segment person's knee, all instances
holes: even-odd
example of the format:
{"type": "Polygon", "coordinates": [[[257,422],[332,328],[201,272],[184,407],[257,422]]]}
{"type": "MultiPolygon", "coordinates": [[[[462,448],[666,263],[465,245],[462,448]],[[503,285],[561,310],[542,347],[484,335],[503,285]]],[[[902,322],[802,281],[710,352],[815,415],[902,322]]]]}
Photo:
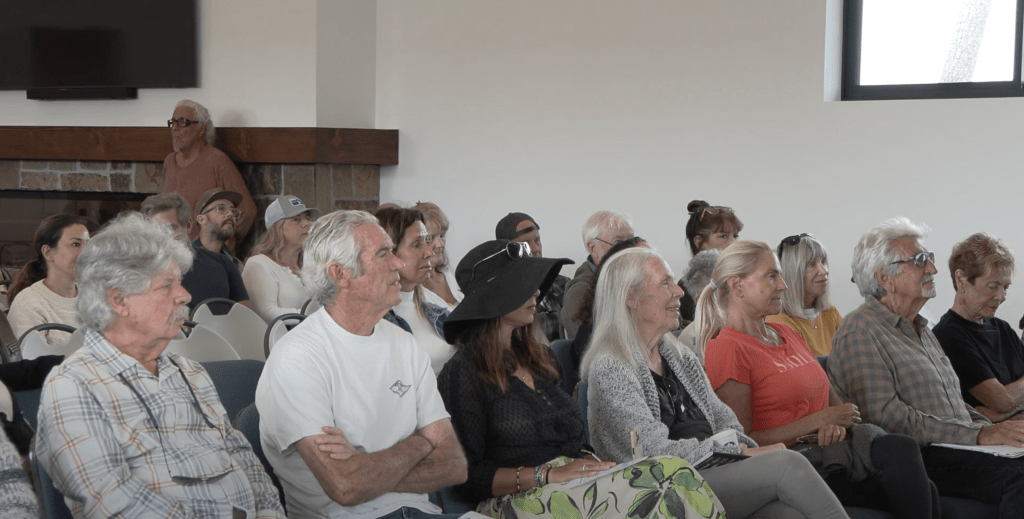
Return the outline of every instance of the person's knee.
{"type": "Polygon", "coordinates": [[[787,450],[773,451],[760,456],[764,456],[770,460],[774,470],[780,475],[779,479],[783,481],[796,481],[803,477],[809,477],[820,478],[817,472],[808,460],[801,454],[795,451],[787,450]]]}
{"type": "Polygon", "coordinates": [[[896,465],[904,465],[910,463],[923,467],[923,461],[919,461],[921,457],[919,445],[912,437],[898,434],[887,434],[876,438],[871,442],[871,460],[875,467],[880,470],[896,465]]]}

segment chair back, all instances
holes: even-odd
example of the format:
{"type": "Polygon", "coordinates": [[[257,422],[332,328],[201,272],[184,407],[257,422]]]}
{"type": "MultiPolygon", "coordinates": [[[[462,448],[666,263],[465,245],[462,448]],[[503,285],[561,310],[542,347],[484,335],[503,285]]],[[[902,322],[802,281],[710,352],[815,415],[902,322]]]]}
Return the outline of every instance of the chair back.
{"type": "Polygon", "coordinates": [[[271,465],[266,457],[262,447],[259,429],[259,412],[254,402],[241,410],[234,422],[234,427],[244,435],[249,442],[254,453],[263,465],[265,471],[278,491],[280,503],[285,507],[285,496],[283,488],[271,465]]]}
{"type": "MultiPolygon", "coordinates": [[[[14,362],[22,359],[19,351],[16,356],[13,349],[16,345],[19,339],[15,334],[5,313],[0,312],[0,359],[3,363],[14,362]]],[[[1,267],[0,271],[4,271],[1,267]]]]}
{"type": "Polygon", "coordinates": [[[241,358],[231,344],[212,329],[202,325],[196,325],[188,337],[170,341],[165,351],[171,353],[175,353],[194,361],[201,362],[231,360],[237,360],[241,358]]]}
{"type": "Polygon", "coordinates": [[[588,420],[588,399],[587,395],[588,385],[588,381],[582,381],[577,385],[576,394],[577,404],[582,414],[583,422],[587,443],[590,443],[590,436],[588,420]]]}
{"type": "Polygon", "coordinates": [[[73,353],[84,344],[84,332],[79,332],[75,335],[76,331],[74,327],[60,323],[44,323],[28,329],[20,338],[16,349],[24,360],[31,360],[46,355],[58,355],[67,356],[73,353]],[[48,343],[43,332],[50,330],[64,331],[73,334],[66,343],[52,345],[48,343]]]}
{"type": "Polygon", "coordinates": [[[310,315],[318,310],[322,307],[316,300],[310,299],[302,306],[301,313],[307,316],[310,315]]]}
{"type": "Polygon", "coordinates": [[[266,321],[253,311],[242,304],[233,304],[227,314],[215,316],[209,307],[210,303],[218,304],[232,301],[221,298],[205,300],[194,308],[190,319],[216,332],[230,344],[241,358],[265,361],[267,357],[264,353],[265,334],[268,327],[266,321]]]}
{"type": "Polygon", "coordinates": [[[267,329],[264,342],[264,353],[266,358],[269,358],[270,352],[276,342],[282,338],[291,328],[306,318],[304,314],[287,313],[279,316],[272,320],[267,329]]]}
{"type": "Polygon", "coordinates": [[[247,359],[236,360],[205,362],[202,365],[213,382],[221,402],[227,413],[228,421],[233,421],[238,413],[247,406],[255,401],[256,388],[264,366],[264,362],[247,359]]]}

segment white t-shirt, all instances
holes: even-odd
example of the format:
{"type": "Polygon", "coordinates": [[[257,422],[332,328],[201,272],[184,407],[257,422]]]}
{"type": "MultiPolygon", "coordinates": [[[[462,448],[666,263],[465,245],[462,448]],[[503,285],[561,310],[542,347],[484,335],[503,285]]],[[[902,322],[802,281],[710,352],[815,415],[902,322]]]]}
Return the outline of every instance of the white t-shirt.
{"type": "Polygon", "coordinates": [[[264,452],[284,486],[289,518],[318,517],[377,518],[401,507],[409,506],[431,513],[440,513],[440,509],[429,502],[426,494],[388,493],[360,505],[346,507],[330,500],[294,445],[301,438],[322,434],[321,427],[329,425],[342,429],[349,443],[362,452],[377,452],[391,447],[420,429],[438,420],[449,418],[437,389],[435,376],[430,368],[429,359],[410,334],[382,319],[368,337],[352,335],[336,323],[323,308],[306,319],[276,344],[267,361],[256,390],[256,404],[261,416],[260,431],[264,452]]]}
{"type": "MultiPolygon", "coordinates": [[[[429,355],[432,369],[435,375],[439,374],[444,365],[454,354],[454,348],[438,335],[433,327],[427,319],[417,311],[414,299],[414,292],[401,292],[401,303],[393,308],[396,314],[407,321],[418,344],[429,355]]],[[[423,292],[430,292],[424,289],[423,292]]]]}
{"type": "Polygon", "coordinates": [[[302,305],[311,298],[302,283],[300,278],[293,273],[290,268],[280,265],[267,256],[261,254],[250,257],[247,261],[242,272],[243,281],[255,311],[269,324],[275,318],[286,313],[301,313],[302,305]]]}

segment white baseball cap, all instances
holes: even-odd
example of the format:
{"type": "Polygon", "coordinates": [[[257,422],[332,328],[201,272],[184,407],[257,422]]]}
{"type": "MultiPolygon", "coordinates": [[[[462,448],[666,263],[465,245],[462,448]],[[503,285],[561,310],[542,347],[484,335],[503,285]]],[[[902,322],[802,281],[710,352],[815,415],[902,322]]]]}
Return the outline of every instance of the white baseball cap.
{"type": "Polygon", "coordinates": [[[320,216],[321,212],[318,208],[307,208],[299,198],[292,195],[280,196],[266,208],[265,215],[265,224],[268,229],[275,223],[283,219],[292,217],[308,211],[313,218],[320,216]]]}

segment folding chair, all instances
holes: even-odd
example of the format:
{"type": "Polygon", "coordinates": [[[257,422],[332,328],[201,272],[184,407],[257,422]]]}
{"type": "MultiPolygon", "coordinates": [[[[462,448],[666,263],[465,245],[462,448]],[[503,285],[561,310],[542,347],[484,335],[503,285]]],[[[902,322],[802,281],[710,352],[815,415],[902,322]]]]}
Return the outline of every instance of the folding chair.
{"type": "Polygon", "coordinates": [[[241,358],[231,344],[216,332],[205,326],[196,323],[188,336],[170,341],[165,351],[169,353],[175,353],[191,360],[198,362],[220,361],[227,360],[237,360],[241,358]]]}
{"type": "Polygon", "coordinates": [[[45,355],[60,355],[67,356],[78,350],[84,343],[84,332],[76,332],[74,327],[59,323],[43,323],[27,330],[12,349],[15,355],[20,355],[21,359],[30,360],[45,355]],[[45,336],[41,332],[50,330],[56,330],[73,334],[66,343],[53,345],[47,343],[45,336]]]}
{"type": "Polygon", "coordinates": [[[226,340],[235,350],[241,358],[265,361],[264,346],[267,323],[256,313],[243,305],[237,304],[228,299],[220,298],[212,298],[201,302],[193,310],[190,319],[214,331],[226,340]],[[209,308],[210,304],[231,304],[229,312],[223,315],[215,315],[209,308]]]}

